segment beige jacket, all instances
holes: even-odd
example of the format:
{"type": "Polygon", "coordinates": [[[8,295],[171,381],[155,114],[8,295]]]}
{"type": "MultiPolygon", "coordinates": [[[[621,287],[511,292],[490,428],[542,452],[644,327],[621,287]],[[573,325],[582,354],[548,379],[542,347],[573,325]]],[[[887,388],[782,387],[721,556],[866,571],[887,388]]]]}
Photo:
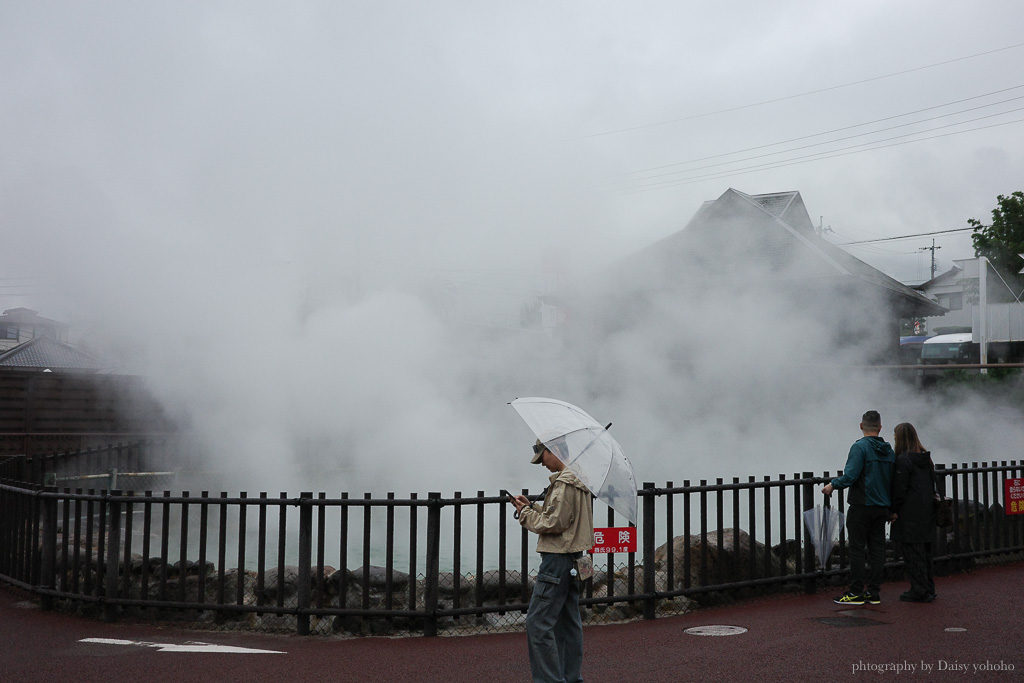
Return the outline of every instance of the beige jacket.
{"type": "Polygon", "coordinates": [[[538,534],[537,552],[550,553],[574,553],[588,550],[593,547],[593,507],[591,494],[577,477],[567,468],[549,477],[550,485],[541,508],[536,502],[532,507],[523,507],[519,521],[524,528],[538,534]]]}

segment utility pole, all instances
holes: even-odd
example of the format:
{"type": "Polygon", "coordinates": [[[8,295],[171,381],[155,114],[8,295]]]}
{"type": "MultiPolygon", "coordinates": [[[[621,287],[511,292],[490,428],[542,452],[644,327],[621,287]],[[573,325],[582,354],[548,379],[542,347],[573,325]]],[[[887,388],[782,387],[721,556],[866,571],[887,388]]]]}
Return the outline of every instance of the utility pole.
{"type": "Polygon", "coordinates": [[[932,240],[932,247],[927,247],[919,248],[920,251],[931,251],[931,274],[930,279],[934,279],[936,274],[935,250],[941,248],[941,246],[936,246],[934,237],[932,240]]]}
{"type": "Polygon", "coordinates": [[[832,233],[833,231],[829,225],[827,228],[823,226],[823,216],[819,216],[819,225],[815,227],[816,232],[818,235],[823,237],[826,233],[832,233]]]}
{"type": "MultiPolygon", "coordinates": [[[[988,259],[983,256],[979,258],[979,283],[980,305],[979,325],[980,329],[979,336],[980,363],[984,365],[988,363],[988,355],[987,351],[988,341],[988,308],[987,285],[987,272],[989,264],[988,259]]],[[[987,374],[987,369],[982,369],[980,374],[987,374]]]]}

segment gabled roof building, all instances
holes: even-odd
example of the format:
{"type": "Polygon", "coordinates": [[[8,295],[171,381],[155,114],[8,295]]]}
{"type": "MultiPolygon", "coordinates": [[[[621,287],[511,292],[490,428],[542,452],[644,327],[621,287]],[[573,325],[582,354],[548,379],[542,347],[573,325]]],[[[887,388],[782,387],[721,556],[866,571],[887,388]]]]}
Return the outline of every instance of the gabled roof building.
{"type": "Polygon", "coordinates": [[[0,317],[0,352],[14,347],[29,340],[39,337],[46,337],[67,342],[70,326],[65,323],[39,316],[36,311],[26,308],[6,309],[0,317]]]}
{"type": "Polygon", "coordinates": [[[954,268],[914,288],[949,310],[944,315],[927,319],[928,333],[939,334],[950,330],[971,331],[977,341],[982,331],[981,316],[985,315],[985,334],[988,341],[1019,341],[1024,338],[1024,303],[1018,300],[1019,293],[1014,291],[992,266],[981,258],[976,257],[965,259],[954,259],[954,268]],[[986,275],[986,296],[982,302],[980,277],[984,270],[986,275]]]}
{"type": "Polygon", "coordinates": [[[729,189],[716,200],[705,202],[681,230],[625,258],[616,269],[618,289],[626,295],[653,295],[659,292],[678,292],[690,297],[715,294],[737,297],[772,297],[775,304],[783,296],[790,311],[819,322],[831,332],[832,343],[838,346],[867,343],[874,348],[873,361],[896,363],[900,318],[943,314],[946,309],[819,236],[797,191],[755,195],[729,189]]]}
{"type": "Polygon", "coordinates": [[[0,354],[0,369],[46,372],[67,372],[94,373],[105,369],[98,359],[61,341],[47,337],[36,337],[0,354]]]}

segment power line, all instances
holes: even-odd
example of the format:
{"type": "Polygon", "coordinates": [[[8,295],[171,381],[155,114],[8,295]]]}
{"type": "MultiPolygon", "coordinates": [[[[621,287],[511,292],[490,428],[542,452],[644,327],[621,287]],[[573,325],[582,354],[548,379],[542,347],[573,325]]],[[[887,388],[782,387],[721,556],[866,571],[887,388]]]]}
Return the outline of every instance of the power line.
{"type": "Polygon", "coordinates": [[[854,245],[854,248],[878,255],[899,256],[915,254],[918,252],[907,252],[902,250],[892,249],[884,249],[886,248],[860,244],[862,245],[854,245]]]}
{"type": "MultiPolygon", "coordinates": [[[[980,95],[896,115],[821,132],[725,153],[717,154],[705,157],[627,172],[626,175],[648,172],[729,156],[799,141],[896,119],[1006,92],[1024,87],[1024,84],[980,95]]],[[[989,107],[1024,98],[1021,96],[916,121],[822,142],[763,155],[745,158],[725,163],[736,163],[742,161],[813,147],[904,127],[989,107]]],[[[714,165],[689,169],[690,171],[713,167],[714,165]]]]}
{"type": "MultiPolygon", "coordinates": [[[[978,117],[964,121],[952,123],[932,128],[928,131],[922,131],[912,132],[872,141],[803,156],[794,157],[783,161],[792,161],[810,158],[833,152],[839,152],[913,136],[936,130],[959,126],[1024,110],[1024,106],[1014,109],[978,117]]],[[[773,156],[838,142],[874,133],[864,133],[830,141],[823,142],[755,156],[729,162],[725,162],[679,171],[636,179],[636,181],[653,179],[659,177],[663,177],[696,171],[773,156]]],[[[904,124],[873,132],[881,132],[913,124],[904,124]]],[[[640,187],[650,187],[650,185],[640,187]]]]}
{"type": "Polygon", "coordinates": [[[838,243],[837,246],[846,246],[876,242],[897,240],[904,239],[927,236],[952,233],[974,230],[973,226],[968,228],[962,228],[939,231],[930,232],[894,237],[881,238],[851,242],[842,243],[838,243]]]}
{"type": "MultiPolygon", "coordinates": [[[[868,146],[884,140],[854,145],[834,151],[838,153],[821,152],[775,163],[760,164],[730,171],[716,172],[677,181],[662,181],[620,192],[615,196],[624,196],[659,189],[691,184],[706,180],[726,178],[762,170],[769,170],[860,153],[950,136],[1023,122],[1024,118],[1015,120],[982,126],[961,131],[957,131],[873,147],[868,146]],[[855,149],[859,147],[867,147],[867,149],[855,149]]],[[[920,134],[913,133],[886,139],[893,140],[920,134]]]]}
{"type": "MultiPolygon", "coordinates": [[[[990,105],[985,105],[922,120],[853,135],[822,142],[806,145],[731,161],[714,164],[661,174],[636,178],[637,181],[669,176],[754,160],[830,144],[918,124],[988,107],[1019,99],[1024,99],[1023,96],[990,105]]],[[[1024,107],[987,115],[930,129],[935,130],[962,125],[1019,111],[1024,111],[1024,107]]],[[[920,131],[869,142],[863,144],[868,145],[920,134],[927,131],[920,131]]],[[[856,147],[852,146],[832,151],[839,151],[856,147]]]]}
{"type": "MultiPolygon", "coordinates": [[[[870,240],[866,240],[862,243],[855,245],[855,248],[880,254],[897,255],[907,255],[918,252],[907,252],[902,249],[887,248],[879,246],[874,246],[869,244],[870,240]]],[[[840,239],[852,241],[857,239],[856,238],[831,229],[828,233],[835,239],[840,239]]],[[[835,244],[846,244],[833,242],[835,244]]]]}
{"type": "Polygon", "coordinates": [[[885,79],[979,57],[1021,47],[1024,43],[1012,45],[966,56],[878,76],[868,78],[843,84],[753,103],[659,122],[601,132],[578,137],[573,139],[580,140],[666,125],[746,109],[821,93],[885,79]]]}

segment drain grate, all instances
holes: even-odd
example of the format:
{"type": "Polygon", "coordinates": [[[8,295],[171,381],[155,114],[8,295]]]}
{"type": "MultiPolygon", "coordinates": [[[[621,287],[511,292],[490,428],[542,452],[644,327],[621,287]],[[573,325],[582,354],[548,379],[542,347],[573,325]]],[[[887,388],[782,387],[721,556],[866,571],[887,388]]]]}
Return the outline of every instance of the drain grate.
{"type": "Polygon", "coordinates": [[[826,617],[818,618],[817,621],[832,626],[843,628],[882,625],[882,622],[862,617],[842,616],[837,617],[826,617]]]}

